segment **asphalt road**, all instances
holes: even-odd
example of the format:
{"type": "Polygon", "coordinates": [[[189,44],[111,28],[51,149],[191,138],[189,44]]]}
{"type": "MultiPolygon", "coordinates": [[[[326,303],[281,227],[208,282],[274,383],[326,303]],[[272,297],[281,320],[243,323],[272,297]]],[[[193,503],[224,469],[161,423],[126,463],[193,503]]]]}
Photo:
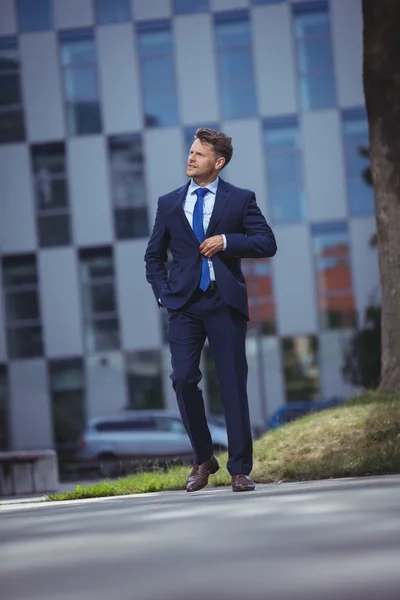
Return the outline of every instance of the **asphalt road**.
{"type": "Polygon", "coordinates": [[[0,600],[199,600],[205,598],[212,600],[400,600],[400,476],[389,477],[261,486],[255,492],[237,494],[225,489],[207,489],[198,493],[175,492],[134,496],[118,499],[18,506],[6,505],[0,507],[0,600]]]}

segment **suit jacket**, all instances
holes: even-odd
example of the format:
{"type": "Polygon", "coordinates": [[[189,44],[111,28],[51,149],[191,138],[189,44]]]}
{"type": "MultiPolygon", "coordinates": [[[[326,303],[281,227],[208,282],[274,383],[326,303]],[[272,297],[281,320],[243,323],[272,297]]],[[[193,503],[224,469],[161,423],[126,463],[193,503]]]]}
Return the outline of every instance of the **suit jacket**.
{"type": "MultiPolygon", "coordinates": [[[[220,179],[218,186],[214,207],[205,238],[224,233],[227,241],[227,249],[216,254],[212,258],[216,281],[221,297],[225,303],[235,308],[249,318],[246,284],[241,268],[241,258],[257,258],[274,256],[277,249],[274,235],[257,205],[254,192],[231,185],[220,179]]],[[[199,285],[201,274],[201,257],[199,243],[184,213],[184,204],[186,197],[189,183],[159,198],[157,212],[153,229],[145,255],[147,281],[151,284],[155,297],[168,309],[179,309],[189,300],[199,285]],[[173,259],[169,274],[166,266],[169,249],[173,259]]]]}

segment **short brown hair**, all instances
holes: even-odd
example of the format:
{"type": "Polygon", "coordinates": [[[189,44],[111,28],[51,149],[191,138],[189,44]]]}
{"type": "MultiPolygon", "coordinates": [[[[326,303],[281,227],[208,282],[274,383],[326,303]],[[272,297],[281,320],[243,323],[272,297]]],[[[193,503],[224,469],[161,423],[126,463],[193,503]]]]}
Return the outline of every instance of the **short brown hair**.
{"type": "Polygon", "coordinates": [[[210,129],[206,128],[198,128],[195,134],[195,139],[198,139],[202,142],[210,144],[213,148],[215,154],[217,158],[222,157],[226,160],[222,168],[226,166],[230,161],[232,157],[233,151],[232,142],[232,138],[227,136],[223,133],[217,130],[210,129]]]}

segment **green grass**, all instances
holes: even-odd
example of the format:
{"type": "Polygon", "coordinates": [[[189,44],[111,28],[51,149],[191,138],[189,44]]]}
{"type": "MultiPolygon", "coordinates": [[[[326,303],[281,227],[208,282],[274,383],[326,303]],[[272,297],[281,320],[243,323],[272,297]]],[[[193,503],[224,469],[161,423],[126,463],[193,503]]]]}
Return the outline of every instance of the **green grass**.
{"type": "MultiPolygon", "coordinates": [[[[400,473],[400,393],[385,397],[376,392],[366,392],[355,397],[343,405],[304,417],[266,434],[254,443],[254,466],[251,477],[258,483],[274,483],[286,481],[300,481],[344,477],[364,476],[400,473]]],[[[65,500],[184,489],[188,467],[173,467],[168,471],[158,470],[140,473],[113,481],[106,480],[94,486],[78,486],[73,490],[63,494],[52,494],[49,500],[65,500]]],[[[221,467],[218,473],[210,478],[210,484],[214,486],[230,485],[230,477],[225,467],[227,456],[225,452],[218,457],[221,467]]]]}

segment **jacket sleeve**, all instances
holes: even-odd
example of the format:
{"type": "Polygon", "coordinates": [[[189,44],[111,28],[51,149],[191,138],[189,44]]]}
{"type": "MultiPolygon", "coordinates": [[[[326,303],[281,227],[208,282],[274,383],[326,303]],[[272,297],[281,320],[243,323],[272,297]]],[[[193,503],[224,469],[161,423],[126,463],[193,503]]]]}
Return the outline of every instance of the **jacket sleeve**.
{"type": "Polygon", "coordinates": [[[166,266],[168,258],[167,252],[170,240],[170,236],[165,224],[164,217],[162,212],[160,199],[159,198],[156,216],[151,236],[149,240],[144,259],[145,260],[146,276],[147,281],[151,284],[154,294],[159,303],[160,292],[167,281],[168,277],[168,272],[166,266]]]}
{"type": "Polygon", "coordinates": [[[272,231],[261,212],[256,202],[255,194],[251,193],[244,212],[243,223],[243,227],[244,233],[231,233],[225,234],[227,243],[224,255],[237,258],[256,258],[271,257],[275,255],[277,248],[275,237],[272,231]]]}

